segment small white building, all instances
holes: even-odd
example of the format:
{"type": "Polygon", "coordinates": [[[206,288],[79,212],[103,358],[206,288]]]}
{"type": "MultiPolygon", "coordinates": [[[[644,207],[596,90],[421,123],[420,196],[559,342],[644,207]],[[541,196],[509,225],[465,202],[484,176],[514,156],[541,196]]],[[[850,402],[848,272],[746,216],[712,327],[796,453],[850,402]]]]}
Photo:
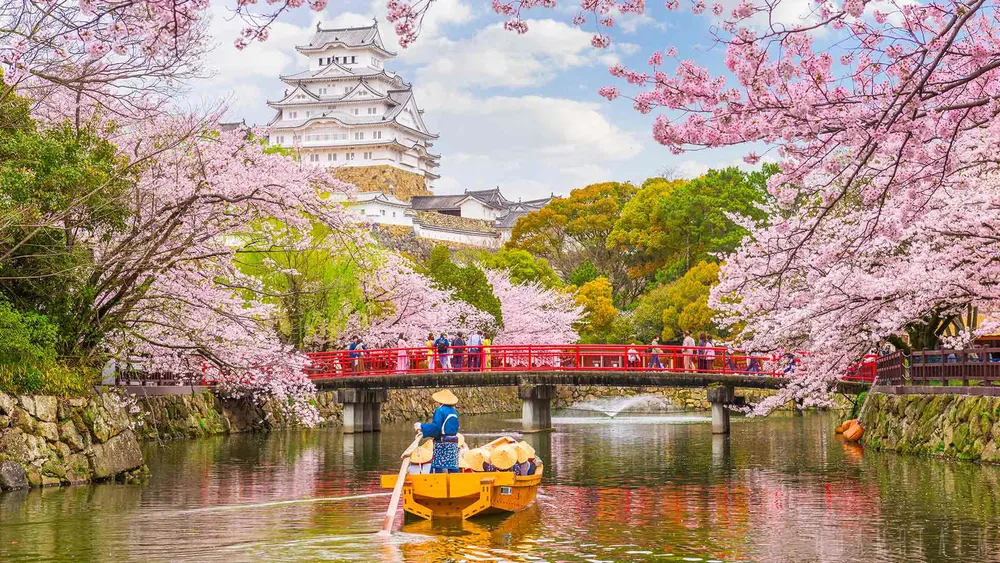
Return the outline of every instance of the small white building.
{"type": "Polygon", "coordinates": [[[413,227],[414,212],[408,203],[381,192],[360,192],[349,206],[351,210],[371,221],[379,224],[396,225],[400,226],[413,227]]]}

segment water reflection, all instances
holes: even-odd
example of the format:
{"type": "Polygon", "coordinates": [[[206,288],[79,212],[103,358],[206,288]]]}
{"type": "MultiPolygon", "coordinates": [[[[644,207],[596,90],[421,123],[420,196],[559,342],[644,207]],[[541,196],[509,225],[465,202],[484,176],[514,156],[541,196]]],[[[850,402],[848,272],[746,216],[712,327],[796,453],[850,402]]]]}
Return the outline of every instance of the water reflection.
{"type": "MultiPolygon", "coordinates": [[[[509,517],[453,523],[407,521],[388,542],[375,538],[389,494],[377,487],[380,473],[398,470],[398,454],[413,438],[407,425],[388,425],[380,435],[346,435],[326,430],[236,436],[146,446],[152,476],[145,484],[86,486],[0,494],[0,561],[277,561],[310,560],[427,562],[446,561],[912,561],[995,561],[1000,543],[1000,471],[995,467],[869,453],[832,435],[833,420],[822,415],[754,420],[734,419],[732,436],[713,436],[707,422],[650,417],[567,422],[557,415],[558,432],[524,435],[548,465],[538,500],[529,510],[509,517]]],[[[472,444],[486,442],[517,424],[501,417],[466,417],[462,425],[472,444]]]]}

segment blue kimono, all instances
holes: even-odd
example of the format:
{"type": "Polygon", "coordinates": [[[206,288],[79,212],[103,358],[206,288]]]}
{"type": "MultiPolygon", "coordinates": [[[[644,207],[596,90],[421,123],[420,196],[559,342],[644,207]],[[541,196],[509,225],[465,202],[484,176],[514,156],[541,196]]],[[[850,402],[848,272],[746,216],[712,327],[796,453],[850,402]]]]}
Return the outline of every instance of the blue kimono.
{"type": "Polygon", "coordinates": [[[421,434],[426,437],[431,437],[434,441],[434,447],[433,458],[431,462],[431,470],[435,473],[459,472],[458,463],[459,452],[457,435],[459,429],[458,412],[453,406],[441,405],[435,411],[431,422],[421,424],[421,434]]]}

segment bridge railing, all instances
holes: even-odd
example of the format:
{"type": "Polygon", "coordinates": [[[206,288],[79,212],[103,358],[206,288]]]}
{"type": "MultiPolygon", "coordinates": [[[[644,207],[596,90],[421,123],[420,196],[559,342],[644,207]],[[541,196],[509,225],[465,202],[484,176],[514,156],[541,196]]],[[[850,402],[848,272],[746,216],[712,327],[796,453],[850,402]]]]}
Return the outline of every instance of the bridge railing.
{"type": "Polygon", "coordinates": [[[795,370],[791,360],[784,367],[774,356],[752,355],[721,348],[671,346],[583,345],[493,345],[488,347],[474,346],[452,347],[445,354],[431,348],[394,348],[316,352],[309,354],[313,364],[306,370],[310,378],[317,379],[354,376],[409,375],[460,372],[582,371],[652,371],[773,376],[786,376],[795,370]]]}
{"type": "Polygon", "coordinates": [[[878,380],[880,384],[890,385],[943,386],[959,385],[964,386],[991,386],[1000,383],[1000,348],[976,348],[964,350],[944,349],[914,351],[908,356],[899,352],[880,358],[877,363],[878,380]]]}

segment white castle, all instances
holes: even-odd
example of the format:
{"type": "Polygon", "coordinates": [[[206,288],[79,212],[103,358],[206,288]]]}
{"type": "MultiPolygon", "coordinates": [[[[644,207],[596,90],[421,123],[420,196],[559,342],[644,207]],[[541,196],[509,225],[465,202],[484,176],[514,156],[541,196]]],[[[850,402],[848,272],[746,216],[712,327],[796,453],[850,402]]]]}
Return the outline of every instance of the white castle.
{"type": "Polygon", "coordinates": [[[429,152],[436,135],[427,129],[409,83],[394,73],[385,70],[384,63],[397,55],[385,49],[376,22],[364,27],[323,29],[319,24],[309,44],[296,46],[297,51],[309,57],[309,69],[279,78],[290,86],[281,100],[267,103],[278,112],[270,123],[269,144],[297,149],[303,161],[331,167],[387,165],[423,176],[428,187],[439,175],[435,173],[440,157],[429,152]]]}

